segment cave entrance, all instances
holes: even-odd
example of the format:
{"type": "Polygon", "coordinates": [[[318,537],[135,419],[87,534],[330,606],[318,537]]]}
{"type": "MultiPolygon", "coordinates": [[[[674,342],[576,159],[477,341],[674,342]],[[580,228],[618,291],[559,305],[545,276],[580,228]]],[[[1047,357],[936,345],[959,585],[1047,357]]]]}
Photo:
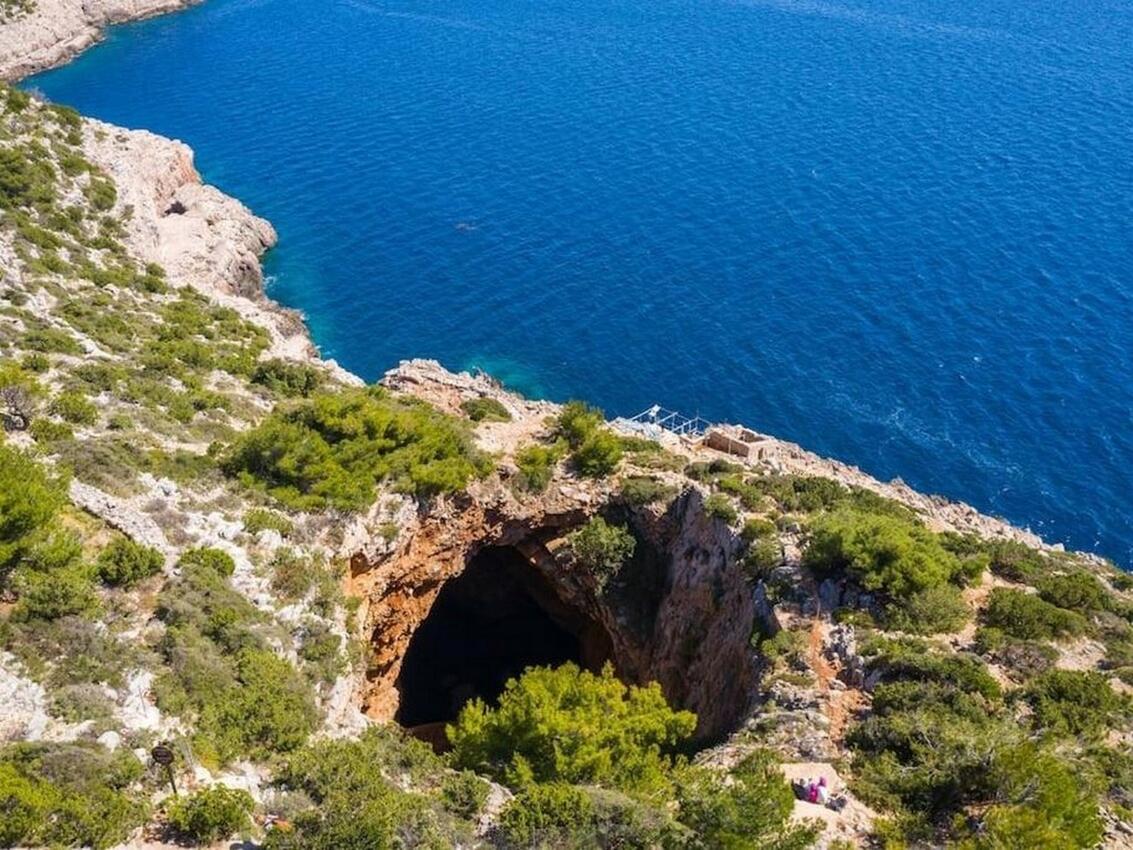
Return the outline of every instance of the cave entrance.
{"type": "Polygon", "coordinates": [[[430,611],[411,638],[396,684],[400,697],[396,721],[437,745],[443,740],[442,723],[454,720],[464,703],[475,696],[493,703],[503,690],[508,679],[519,675],[528,667],[576,662],[595,669],[610,657],[610,642],[603,629],[580,613],[563,604],[547,580],[513,547],[487,547],[476,554],[462,573],[445,583],[430,611]]]}

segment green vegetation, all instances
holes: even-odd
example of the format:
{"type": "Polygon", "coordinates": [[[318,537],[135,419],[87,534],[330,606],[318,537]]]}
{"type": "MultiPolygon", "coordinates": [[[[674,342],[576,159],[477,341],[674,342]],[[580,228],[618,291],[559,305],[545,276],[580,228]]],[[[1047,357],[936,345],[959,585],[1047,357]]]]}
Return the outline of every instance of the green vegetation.
{"type": "Polygon", "coordinates": [[[305,801],[292,816],[293,830],[271,830],[265,844],[266,850],[389,850],[404,847],[443,849],[467,842],[472,829],[457,819],[449,809],[452,798],[443,790],[444,764],[424,743],[406,737],[399,729],[392,727],[369,727],[357,740],[325,740],[309,745],[291,756],[277,775],[277,784],[286,791],[303,795],[305,801]],[[402,790],[406,780],[422,791],[402,790]]]}
{"type": "Polygon", "coordinates": [[[97,420],[98,408],[81,394],[74,392],[64,392],[52,400],[48,408],[50,412],[70,423],[80,425],[93,425],[97,420]]]}
{"type": "Polygon", "coordinates": [[[1084,632],[1087,624],[1083,616],[1075,612],[1065,610],[1038,597],[1023,591],[995,588],[989,596],[984,615],[984,622],[989,626],[997,628],[1006,634],[1014,637],[1028,639],[1046,639],[1078,636],[1084,632]]]}
{"type": "Polygon", "coordinates": [[[624,563],[632,557],[636,547],[636,540],[626,528],[607,523],[601,516],[591,518],[586,524],[570,535],[569,540],[572,552],[578,561],[595,576],[600,588],[604,587],[620,570],[624,563]]]}
{"type": "Polygon", "coordinates": [[[156,550],[136,543],[124,537],[117,537],[99,554],[96,564],[98,574],[102,581],[112,586],[129,587],[141,580],[160,571],[164,563],[163,555],[156,550]]]}
{"type": "Polygon", "coordinates": [[[505,406],[496,399],[484,397],[463,401],[460,406],[462,411],[474,422],[488,421],[493,422],[504,422],[511,421],[512,417],[505,406]]]}
{"type": "Polygon", "coordinates": [[[0,444],[0,589],[4,589],[13,571],[38,548],[47,544],[56,514],[65,501],[65,481],[49,475],[42,466],[23,453],[0,444]]]}
{"type": "Polygon", "coordinates": [[[639,506],[670,501],[677,493],[677,488],[650,476],[631,476],[623,480],[620,491],[621,497],[630,504],[639,506]]]}
{"type": "Polygon", "coordinates": [[[810,537],[804,555],[804,563],[820,575],[849,575],[868,590],[880,592],[890,603],[887,614],[893,626],[912,631],[930,633],[955,630],[968,619],[969,614],[956,589],[983,571],[984,562],[977,558],[963,557],[950,550],[942,539],[910,516],[887,512],[877,513],[858,507],[843,506],[815,518],[810,524],[810,537]]]}
{"type": "Polygon", "coordinates": [[[144,768],[128,750],[121,750],[112,754],[96,744],[25,744],[10,744],[0,750],[0,847],[34,846],[106,848],[125,840],[132,829],[143,822],[147,811],[145,803],[127,790],[142,773],[144,768]]]}
{"type": "Polygon", "coordinates": [[[260,361],[255,367],[251,375],[252,383],[264,386],[276,393],[288,398],[299,397],[308,398],[321,387],[323,376],[319,370],[307,364],[290,362],[278,359],[260,361]]]}
{"type": "Polygon", "coordinates": [[[262,757],[300,747],[314,727],[316,716],[311,688],[290,664],[276,655],[268,646],[265,634],[268,624],[265,616],[229,585],[223,560],[207,550],[197,550],[180,561],[182,577],[168,585],[158,598],[157,615],[167,626],[157,648],[167,668],[154,687],[158,703],[162,710],[196,719],[193,743],[199,757],[208,762],[220,765],[240,756],[262,757]]]}
{"type": "Polygon", "coordinates": [[[695,715],[670,709],[656,683],[645,687],[627,687],[615,677],[609,666],[598,675],[583,671],[571,663],[556,669],[534,668],[518,680],[510,680],[495,709],[476,698],[464,706],[456,723],[447,727],[456,764],[519,785],[535,782],[587,783],[641,792],[666,788],[670,782],[667,775],[677,745],[690,736],[695,727],[695,715]]]}
{"type": "Polygon", "coordinates": [[[710,516],[720,520],[729,525],[734,525],[739,520],[739,514],[731,498],[726,495],[717,493],[709,496],[705,501],[704,506],[706,513],[710,516]]]}
{"type": "Polygon", "coordinates": [[[801,850],[812,846],[817,833],[813,827],[789,824],[794,804],[794,794],[783,778],[772,755],[765,751],[756,751],[746,757],[726,775],[702,768],[685,768],[678,782],[678,799],[680,803],[680,820],[697,835],[691,846],[695,848],[767,848],[771,850],[801,850]]]}
{"type": "MultiPolygon", "coordinates": [[[[874,689],[873,712],[850,732],[849,741],[855,752],[855,791],[869,803],[896,815],[888,828],[904,838],[925,840],[944,831],[963,847],[1040,846],[1093,847],[1101,833],[1095,790],[1066,759],[1028,741],[1005,704],[1002,690],[980,661],[972,656],[940,654],[924,642],[880,640],[867,647],[872,671],[882,679],[874,689]],[[956,814],[961,811],[980,811],[979,828],[972,833],[956,814]],[[1019,830],[1024,844],[1005,843],[1008,828],[1019,830]],[[1035,836],[1049,836],[1052,843],[1029,844],[1035,836]]],[[[1067,696],[1072,693],[1090,703],[1094,720],[1113,706],[1090,676],[1088,684],[1074,676],[1072,685],[1059,676],[1041,682],[1030,695],[1038,731],[1059,733],[1067,696]],[[1042,717],[1036,707],[1044,700],[1047,713],[1042,717]]],[[[1082,715],[1067,723],[1082,728],[1082,715]]]]}
{"type": "Polygon", "coordinates": [[[243,518],[244,530],[248,533],[254,535],[266,530],[275,531],[285,538],[291,535],[294,530],[294,523],[283,514],[263,508],[252,508],[247,511],[243,518]]]}
{"type": "Polygon", "coordinates": [[[1045,672],[1035,677],[1023,691],[1023,698],[1032,708],[1036,725],[1041,729],[1064,735],[1098,737],[1114,726],[1120,714],[1129,714],[1129,701],[1118,696],[1110,686],[1105,676],[1093,671],[1055,670],[1045,672]]]}
{"type": "Polygon", "coordinates": [[[422,403],[395,399],[379,388],[319,394],[308,400],[279,409],[258,426],[241,437],[222,459],[222,468],[251,486],[263,489],[287,507],[299,510],[316,510],[331,507],[349,511],[361,510],[372,504],[378,482],[389,481],[398,489],[422,497],[461,490],[471,479],[486,472],[484,458],[472,448],[470,439],[457,421],[422,403]]]}
{"type": "Polygon", "coordinates": [[[572,401],[565,404],[556,421],[556,433],[569,445],[571,462],[579,473],[585,476],[598,478],[607,476],[615,472],[623,456],[622,441],[606,427],[604,414],[601,410],[580,401],[572,401]]]}
{"type": "Polygon", "coordinates": [[[253,798],[246,791],[221,785],[215,785],[184,796],[174,798],[167,803],[166,814],[168,825],[182,839],[197,844],[208,844],[247,829],[251,826],[250,814],[254,804],[253,798]]]}
{"type": "Polygon", "coordinates": [[[517,451],[515,458],[520,475],[518,483],[521,488],[529,492],[538,493],[546,489],[552,477],[555,466],[563,455],[557,446],[529,445],[517,451]]]}
{"type": "Polygon", "coordinates": [[[194,570],[200,568],[214,573],[223,578],[231,577],[235,570],[235,561],[229,554],[219,549],[207,547],[186,550],[178,561],[178,565],[183,571],[194,570]]]}

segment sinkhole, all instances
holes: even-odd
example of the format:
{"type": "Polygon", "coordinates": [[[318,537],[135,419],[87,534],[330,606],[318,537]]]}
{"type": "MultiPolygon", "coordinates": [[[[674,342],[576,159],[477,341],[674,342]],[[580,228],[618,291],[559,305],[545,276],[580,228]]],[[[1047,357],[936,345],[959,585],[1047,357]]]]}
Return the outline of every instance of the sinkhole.
{"type": "Polygon", "coordinates": [[[611,655],[611,641],[603,628],[584,614],[563,603],[546,579],[513,547],[486,547],[473,556],[464,571],[444,584],[430,610],[410,640],[396,684],[400,703],[395,719],[403,726],[428,734],[428,727],[454,720],[464,703],[477,696],[491,703],[501,694],[508,679],[520,675],[529,666],[557,666],[570,660],[590,669],[598,669],[611,655]]]}

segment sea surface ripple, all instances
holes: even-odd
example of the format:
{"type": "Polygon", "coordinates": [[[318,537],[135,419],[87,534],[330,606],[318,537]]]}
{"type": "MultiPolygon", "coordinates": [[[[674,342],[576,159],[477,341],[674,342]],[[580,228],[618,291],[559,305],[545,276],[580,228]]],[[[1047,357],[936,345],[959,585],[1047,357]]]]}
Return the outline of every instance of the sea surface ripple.
{"type": "Polygon", "coordinates": [[[126,26],[70,65],[26,84],[102,119],[183,139],[195,148],[203,175],[275,223],[283,241],[268,259],[272,296],[305,312],[322,351],[371,380],[406,356],[436,357],[450,367],[482,366],[529,394],[592,399],[613,413],[629,414],[656,402],[718,420],[740,421],[925,490],[965,500],[1064,543],[1133,563],[1133,5],[1123,0],[846,0],[322,0],[213,0],[183,13],[126,26]]]}

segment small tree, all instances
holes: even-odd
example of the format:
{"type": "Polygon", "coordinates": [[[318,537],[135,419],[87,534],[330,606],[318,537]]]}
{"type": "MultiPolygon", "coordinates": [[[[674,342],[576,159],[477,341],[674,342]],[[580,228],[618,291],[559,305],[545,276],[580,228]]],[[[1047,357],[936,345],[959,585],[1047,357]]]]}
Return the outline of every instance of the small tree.
{"type": "Polygon", "coordinates": [[[696,729],[695,714],[671,709],[656,682],[643,687],[627,686],[616,678],[609,664],[597,675],[569,663],[558,668],[531,668],[521,678],[510,680],[494,709],[478,698],[464,705],[456,723],[446,728],[457,766],[487,773],[510,783],[524,785],[532,781],[582,783],[645,792],[669,787],[668,770],[672,763],[671,753],[696,729]]]}
{"type": "Polygon", "coordinates": [[[169,826],[182,837],[198,844],[211,843],[245,829],[250,825],[249,816],[253,808],[254,802],[250,794],[242,789],[235,789],[222,785],[214,785],[184,797],[176,798],[169,804],[166,812],[169,826]]]}
{"type": "Polygon", "coordinates": [[[571,548],[579,563],[586,567],[596,578],[600,587],[604,587],[609,580],[618,573],[623,565],[635,553],[636,541],[633,536],[626,528],[609,524],[601,517],[594,517],[584,526],[570,536],[569,540],[571,548]]]}
{"type": "Polygon", "coordinates": [[[137,543],[124,537],[114,539],[99,555],[96,564],[99,577],[107,584],[114,586],[129,587],[139,581],[160,571],[165,560],[158,550],[137,543]]]}

